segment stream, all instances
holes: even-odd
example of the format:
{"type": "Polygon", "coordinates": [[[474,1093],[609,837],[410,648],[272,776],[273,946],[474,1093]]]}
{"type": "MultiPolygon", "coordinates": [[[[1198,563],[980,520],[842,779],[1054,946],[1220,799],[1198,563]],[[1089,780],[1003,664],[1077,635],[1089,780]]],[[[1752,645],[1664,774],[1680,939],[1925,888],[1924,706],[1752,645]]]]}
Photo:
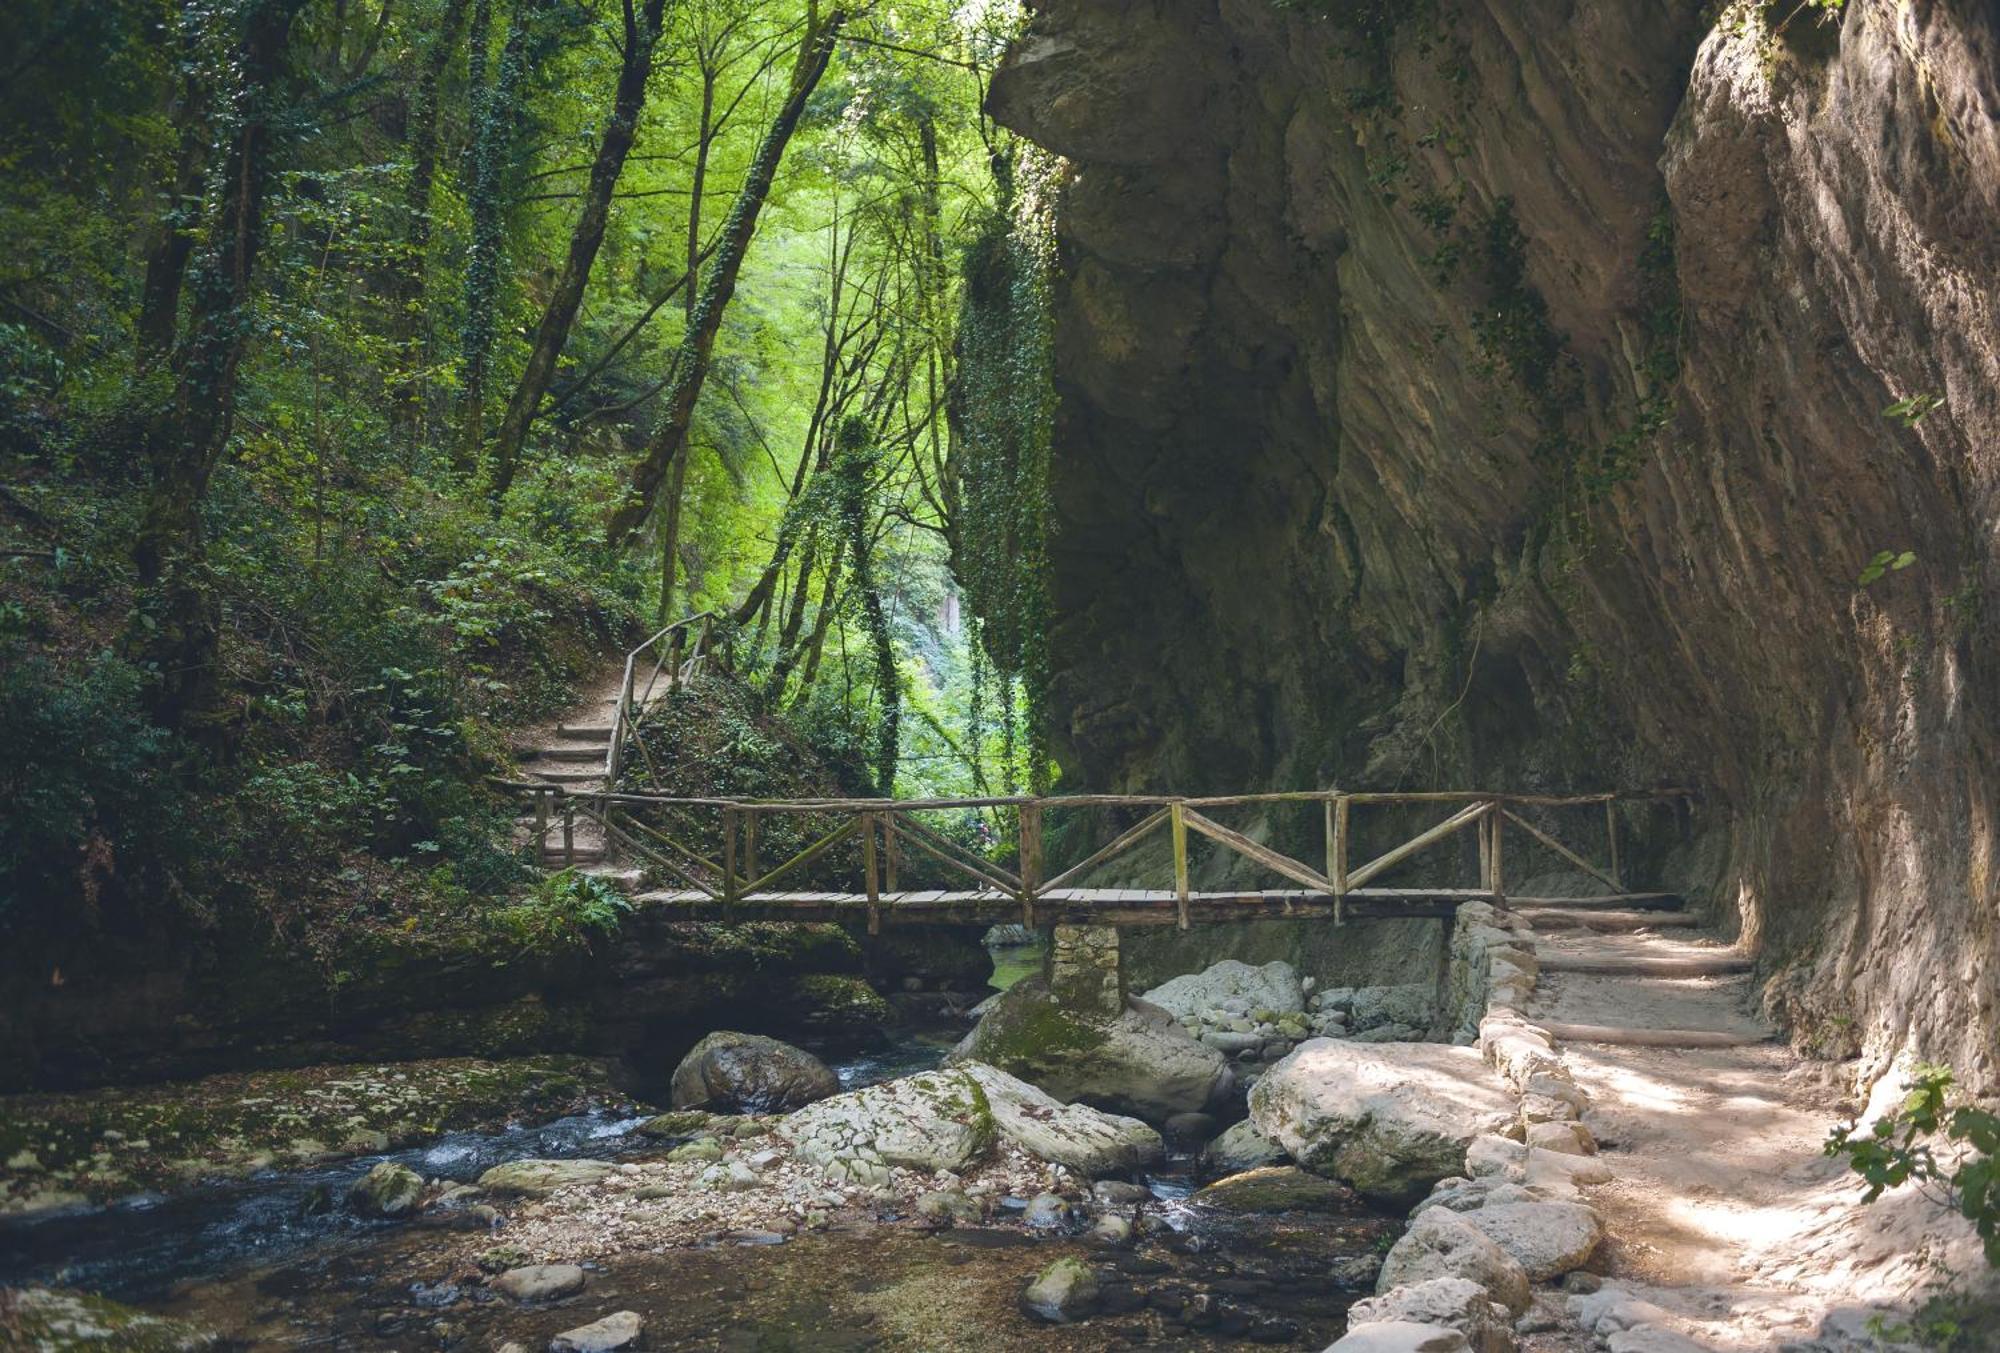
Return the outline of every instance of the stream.
{"type": "MultiPolygon", "coordinates": [[[[398,1162],[433,1180],[470,1181],[495,1164],[523,1158],[582,1157],[612,1161],[662,1151],[662,1143],[635,1132],[645,1118],[594,1111],[532,1126],[447,1134],[410,1149],[209,1183],[176,1196],[138,1195],[110,1205],[0,1221],[0,1285],[36,1282],[89,1291],[222,1330],[236,1347],[491,1348],[510,1338],[540,1349],[553,1334],[627,1306],[649,1312],[648,1348],[831,1349],[1234,1347],[1250,1342],[1322,1347],[1357,1292],[1329,1281],[1328,1273],[1381,1244],[1382,1218],[1217,1218],[1185,1201],[1198,1182],[1193,1160],[1177,1156],[1141,1179],[1155,1225],[1137,1249],[1110,1255],[1067,1237],[1038,1237],[1006,1224],[929,1234],[904,1222],[851,1220],[777,1244],[720,1244],[623,1256],[593,1265],[587,1292],[551,1307],[515,1306],[464,1275],[440,1271],[444,1218],[430,1212],[407,1224],[363,1221],[340,1206],[347,1188],[381,1160],[398,1162]],[[1020,1288],[1059,1252],[1076,1253],[1103,1269],[1107,1313],[1081,1327],[1045,1327],[1017,1310],[1020,1288]]],[[[825,1054],[845,1089],[934,1068],[964,1030],[962,1025],[915,1022],[869,1048],[825,1054]]],[[[1016,976],[1003,950],[995,985],[1016,976]]]]}

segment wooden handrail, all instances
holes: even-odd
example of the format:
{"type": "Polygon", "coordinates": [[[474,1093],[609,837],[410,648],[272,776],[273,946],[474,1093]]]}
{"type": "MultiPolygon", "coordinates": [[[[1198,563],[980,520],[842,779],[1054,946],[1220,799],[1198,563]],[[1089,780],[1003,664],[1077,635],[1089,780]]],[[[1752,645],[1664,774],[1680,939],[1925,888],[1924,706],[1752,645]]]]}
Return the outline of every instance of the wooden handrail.
{"type": "Polygon", "coordinates": [[[898,905],[903,845],[1021,907],[1023,922],[1033,926],[1037,900],[1059,893],[1069,898],[1089,876],[1163,827],[1169,828],[1175,920],[1187,926],[1194,896],[1189,843],[1198,837],[1331,903],[1337,924],[1348,895],[1385,896],[1371,881],[1466,829],[1478,833],[1478,887],[1448,886],[1442,892],[1505,902],[1503,831],[1510,822],[1575,868],[1620,890],[1625,884],[1615,805],[1622,801],[1654,802],[1691,795],[1691,791],[1656,789],[1568,795],[1491,793],[1471,791],[1352,792],[1339,789],[1212,796],[1106,795],[763,800],[626,793],[609,788],[579,791],[553,784],[495,779],[495,785],[533,795],[540,841],[557,814],[567,824],[580,809],[649,861],[727,905],[751,899],[781,878],[813,863],[841,843],[859,835],[865,902],[872,929],[880,926],[882,908],[898,905]],[[1295,858],[1215,819],[1207,810],[1238,806],[1307,805],[1324,805],[1325,869],[1295,858]],[[1044,818],[1050,811],[1137,807],[1152,810],[1082,860],[1045,880],[1042,853],[1044,818]],[[1351,860],[1353,807],[1440,805],[1461,805],[1451,814],[1358,866],[1351,860]],[[1014,810],[1020,817],[1016,871],[919,820],[922,812],[1014,810]],[[1611,868],[1601,868],[1513,809],[1602,805],[1611,868]],[[758,822],[784,815],[840,819],[775,868],[760,871],[757,855],[758,822]],[[633,814],[647,808],[721,816],[721,849],[712,856],[633,814]]]}

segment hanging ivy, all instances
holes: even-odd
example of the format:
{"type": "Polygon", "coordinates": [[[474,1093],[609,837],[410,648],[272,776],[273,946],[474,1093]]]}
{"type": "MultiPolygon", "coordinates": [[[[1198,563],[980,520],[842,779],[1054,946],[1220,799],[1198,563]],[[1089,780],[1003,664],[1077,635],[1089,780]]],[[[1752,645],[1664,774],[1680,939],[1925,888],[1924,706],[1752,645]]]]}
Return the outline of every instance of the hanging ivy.
{"type": "Polygon", "coordinates": [[[1028,147],[1015,162],[1012,199],[968,252],[953,413],[963,443],[955,567],[1003,692],[1018,678],[1023,688],[1031,786],[1039,792],[1047,787],[1050,594],[1048,579],[1049,457],[1055,411],[1051,285],[1055,262],[1053,208],[1064,162],[1047,152],[1028,147]]]}

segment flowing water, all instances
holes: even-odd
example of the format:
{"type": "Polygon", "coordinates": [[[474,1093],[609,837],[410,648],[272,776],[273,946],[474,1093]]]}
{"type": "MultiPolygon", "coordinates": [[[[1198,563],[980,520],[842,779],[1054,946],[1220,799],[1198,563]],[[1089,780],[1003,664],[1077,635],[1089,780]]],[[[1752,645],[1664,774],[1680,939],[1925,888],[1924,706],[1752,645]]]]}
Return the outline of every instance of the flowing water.
{"type": "MultiPolygon", "coordinates": [[[[209,1184],[173,1197],[137,1196],[109,1206],[0,1222],[0,1286],[29,1280],[79,1288],[198,1320],[247,1347],[488,1348],[510,1338],[541,1348],[552,1334],[627,1307],[647,1314],[649,1348],[737,1350],[1176,1347],[1229,1347],[1251,1342],[1323,1347],[1355,1294],[1327,1274],[1378,1244],[1391,1225],[1376,1217],[1224,1219],[1186,1201],[1198,1182],[1193,1160],[1176,1157],[1146,1177],[1154,1228],[1138,1250],[1106,1254],[1072,1240],[995,1226],[927,1235],[893,1218],[765,1246],[724,1245],[626,1257],[594,1269],[585,1293],[551,1308],[518,1308],[462,1274],[439,1272],[433,1219],[401,1224],[360,1221],[339,1206],[347,1187],[381,1160],[400,1162],[428,1178],[467,1182],[501,1161],[535,1157],[618,1158],[662,1146],[634,1131],[644,1119],[599,1112],[495,1131],[450,1133],[419,1148],[209,1184]],[[1030,1320],[1016,1308],[1021,1286],[1059,1253],[1078,1253],[1101,1269],[1105,1312],[1084,1325],[1058,1330],[1030,1320]]],[[[877,1045],[827,1059],[847,1089],[938,1066],[964,1025],[916,1023],[877,1045]]],[[[1040,953],[997,952],[996,988],[1035,970],[1040,953]]]]}

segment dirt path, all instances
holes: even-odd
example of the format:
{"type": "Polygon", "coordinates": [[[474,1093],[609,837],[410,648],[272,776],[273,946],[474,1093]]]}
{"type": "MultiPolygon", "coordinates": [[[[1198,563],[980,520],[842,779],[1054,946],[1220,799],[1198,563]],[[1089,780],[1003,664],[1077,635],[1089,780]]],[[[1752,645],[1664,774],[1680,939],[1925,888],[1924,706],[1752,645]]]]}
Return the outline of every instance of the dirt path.
{"type": "MultiPolygon", "coordinates": [[[[1883,1348],[1866,1330],[1871,1315],[1908,1310],[1948,1269],[1984,1276],[1970,1227],[1911,1192],[1863,1208],[1854,1176],[1820,1151],[1829,1129],[1863,1107],[1844,1097],[1845,1067],[1806,1060],[1776,1041],[1718,1048],[1624,1046],[1571,1040],[1562,1047],[1575,1080],[1594,1098],[1588,1120],[1616,1177],[1591,1193],[1606,1222],[1607,1290],[1572,1307],[1615,1350],[1666,1350],[1671,1340],[1648,1344],[1616,1333],[1631,1323],[1664,1324],[1715,1350],[1883,1348]]],[[[1668,977],[1544,970],[1530,1014],[1541,1021],[1656,1030],[1704,1030],[1760,1037],[1771,1032],[1755,1014],[1750,976],[1668,977]]],[[[1698,931],[1645,928],[1610,934],[1542,929],[1539,951],[1545,963],[1717,959],[1733,952],[1698,931]]]]}
{"type": "MultiPolygon", "coordinates": [[[[612,716],[623,682],[623,664],[608,668],[582,691],[577,704],[553,722],[517,735],[513,744],[520,779],[558,784],[569,794],[591,793],[603,789],[612,716]]],[[[525,812],[517,824],[520,842],[531,842],[540,834],[542,860],[553,867],[572,860],[587,872],[603,872],[611,858],[601,826],[581,817],[573,823],[567,852],[560,818],[552,808],[549,823],[539,829],[533,811],[525,812]]]]}

